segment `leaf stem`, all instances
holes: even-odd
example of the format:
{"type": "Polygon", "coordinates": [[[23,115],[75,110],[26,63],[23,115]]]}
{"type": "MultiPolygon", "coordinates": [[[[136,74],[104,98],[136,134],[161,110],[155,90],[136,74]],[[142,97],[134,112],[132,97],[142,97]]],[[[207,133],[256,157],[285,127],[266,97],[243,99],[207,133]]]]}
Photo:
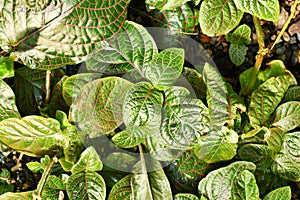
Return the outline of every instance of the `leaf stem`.
{"type": "Polygon", "coordinates": [[[263,33],[261,25],[259,19],[255,16],[253,16],[253,20],[256,32],[258,42],[259,46],[259,50],[256,56],[256,61],[254,66],[257,70],[258,72],[260,68],[263,61],[265,55],[266,55],[268,51],[269,50],[265,48],[264,37],[264,33],[263,33]]]}
{"type": "Polygon", "coordinates": [[[33,199],[36,200],[41,200],[42,198],[42,192],[47,179],[50,174],[51,170],[53,166],[58,160],[56,156],[54,156],[49,164],[45,169],[43,173],[39,183],[38,184],[37,189],[34,195],[33,199]]]}
{"type": "Polygon", "coordinates": [[[287,28],[291,20],[294,16],[295,12],[298,2],[298,0],[295,0],[293,5],[291,9],[291,13],[289,17],[285,23],[279,34],[273,44],[271,48],[269,49],[272,50],[279,41],[282,36],[287,28]]]}
{"type": "Polygon", "coordinates": [[[50,94],[51,90],[50,92],[51,88],[50,90],[51,78],[51,70],[47,70],[46,73],[46,94],[45,105],[49,105],[48,104],[50,100],[50,94]]]}

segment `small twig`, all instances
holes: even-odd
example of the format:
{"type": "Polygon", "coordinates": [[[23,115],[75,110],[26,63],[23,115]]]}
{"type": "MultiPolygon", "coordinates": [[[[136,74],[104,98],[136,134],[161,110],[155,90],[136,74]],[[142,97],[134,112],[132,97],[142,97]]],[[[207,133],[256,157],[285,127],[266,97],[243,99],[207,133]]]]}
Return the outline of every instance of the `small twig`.
{"type": "Polygon", "coordinates": [[[15,183],[16,182],[13,178],[9,178],[1,176],[0,175],[0,179],[6,181],[9,185],[15,183]]]}
{"type": "Polygon", "coordinates": [[[46,94],[45,105],[47,105],[49,103],[50,99],[50,95],[51,91],[49,90],[51,90],[50,86],[51,82],[51,70],[47,70],[46,73],[46,94]]]}
{"type": "Polygon", "coordinates": [[[291,20],[294,16],[295,12],[298,2],[298,0],[295,0],[294,3],[294,4],[291,9],[291,13],[289,17],[285,23],[279,34],[273,44],[271,48],[269,49],[272,50],[279,41],[282,36],[286,30],[291,20]]]}
{"type": "Polygon", "coordinates": [[[15,158],[16,162],[16,165],[11,168],[11,172],[12,170],[13,172],[19,170],[23,169],[22,168],[22,161],[21,163],[24,154],[22,153],[21,152],[18,158],[15,158]]]}

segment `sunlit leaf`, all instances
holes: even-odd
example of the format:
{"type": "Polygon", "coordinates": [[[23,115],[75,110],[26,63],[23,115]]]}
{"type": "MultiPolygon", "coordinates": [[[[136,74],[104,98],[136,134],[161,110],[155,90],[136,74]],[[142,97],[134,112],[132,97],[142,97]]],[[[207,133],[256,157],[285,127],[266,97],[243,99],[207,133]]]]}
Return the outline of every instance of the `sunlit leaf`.
{"type": "Polygon", "coordinates": [[[131,175],[128,175],[116,183],[112,189],[108,197],[108,200],[121,200],[119,199],[126,200],[131,200],[132,198],[131,180],[131,175]]]}
{"type": "Polygon", "coordinates": [[[196,196],[192,194],[184,193],[179,193],[174,196],[174,200],[198,200],[200,199],[196,196]]]}
{"type": "Polygon", "coordinates": [[[9,78],[14,76],[14,62],[12,58],[8,57],[0,57],[0,79],[9,78]]]}
{"type": "Polygon", "coordinates": [[[267,194],[263,199],[264,200],[290,200],[292,198],[292,194],[290,186],[285,186],[287,187],[282,187],[274,190],[267,194]]]}
{"type": "Polygon", "coordinates": [[[62,180],[57,177],[53,175],[49,175],[51,176],[48,176],[43,189],[42,193],[42,197],[43,199],[52,200],[57,200],[59,197],[60,190],[61,191],[65,190],[65,186],[62,181],[62,180]]]}

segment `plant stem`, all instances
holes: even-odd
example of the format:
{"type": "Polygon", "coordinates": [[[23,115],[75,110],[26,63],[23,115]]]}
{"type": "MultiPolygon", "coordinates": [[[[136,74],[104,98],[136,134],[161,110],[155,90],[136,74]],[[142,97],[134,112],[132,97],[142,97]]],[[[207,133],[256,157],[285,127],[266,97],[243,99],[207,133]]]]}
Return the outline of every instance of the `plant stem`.
{"type": "Polygon", "coordinates": [[[47,70],[46,73],[46,94],[45,105],[49,105],[48,104],[50,100],[50,93],[51,91],[50,86],[51,80],[50,82],[51,78],[51,70],[47,70]]]}
{"type": "Polygon", "coordinates": [[[298,0],[295,0],[294,3],[294,4],[291,9],[291,13],[289,17],[285,23],[279,34],[273,44],[271,48],[269,49],[272,50],[279,41],[282,36],[287,28],[291,20],[294,16],[295,11],[298,3],[298,0]]]}
{"type": "Polygon", "coordinates": [[[43,173],[39,183],[37,187],[37,189],[34,195],[34,200],[39,200],[43,198],[41,197],[43,189],[47,179],[50,174],[50,172],[53,166],[57,161],[57,157],[55,155],[51,160],[50,164],[46,167],[43,173]]]}
{"type": "Polygon", "coordinates": [[[259,46],[259,50],[256,56],[256,61],[254,67],[258,72],[260,68],[263,61],[265,55],[266,55],[268,51],[269,50],[265,48],[264,38],[264,34],[261,27],[259,19],[257,17],[253,16],[253,20],[256,32],[258,42],[259,46]]]}

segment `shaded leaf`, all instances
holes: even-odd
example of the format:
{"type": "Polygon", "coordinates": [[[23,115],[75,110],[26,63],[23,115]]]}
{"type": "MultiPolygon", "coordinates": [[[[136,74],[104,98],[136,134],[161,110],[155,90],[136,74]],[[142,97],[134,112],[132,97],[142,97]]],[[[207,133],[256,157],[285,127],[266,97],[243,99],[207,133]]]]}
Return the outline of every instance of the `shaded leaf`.
{"type": "Polygon", "coordinates": [[[14,149],[24,153],[24,154],[32,156],[42,156],[46,154],[53,155],[59,153],[65,144],[65,140],[60,129],[60,125],[58,121],[54,119],[50,118],[46,118],[38,116],[27,116],[21,119],[13,118],[4,120],[0,122],[0,130],[1,142],[14,149]]]}
{"type": "Polygon", "coordinates": [[[184,193],[179,193],[174,196],[174,200],[198,200],[200,199],[196,196],[192,194],[184,193]]]}
{"type": "Polygon", "coordinates": [[[230,33],[225,36],[226,40],[233,44],[244,46],[245,45],[249,45],[251,42],[251,29],[248,25],[244,24],[242,25],[241,25],[232,33],[230,33]]]}
{"type": "Polygon", "coordinates": [[[270,135],[267,135],[265,138],[266,141],[268,145],[272,150],[276,152],[276,153],[280,151],[282,147],[283,140],[285,133],[286,132],[279,128],[271,128],[270,131],[270,135]]]}
{"type": "Polygon", "coordinates": [[[127,128],[126,130],[118,133],[112,137],[111,141],[119,147],[122,148],[131,148],[136,146],[142,142],[143,140],[143,138],[134,136],[134,133],[128,132],[127,128]]]}
{"type": "Polygon", "coordinates": [[[96,172],[90,171],[83,171],[71,175],[68,180],[67,184],[66,185],[66,190],[68,194],[68,197],[73,200],[82,199],[90,199],[105,200],[106,194],[105,182],[103,178],[98,174],[96,172]]]}
{"type": "Polygon", "coordinates": [[[182,75],[190,84],[190,85],[195,93],[197,97],[197,98],[201,99],[205,99],[206,97],[206,90],[207,88],[202,75],[197,71],[193,69],[185,67],[184,67],[182,75]]]}
{"type": "Polygon", "coordinates": [[[274,190],[267,194],[263,199],[264,200],[275,200],[273,199],[280,200],[290,200],[292,198],[292,194],[290,186],[285,186],[287,187],[282,187],[274,190]]]}
{"type": "Polygon", "coordinates": [[[9,78],[14,76],[14,62],[12,58],[10,57],[0,57],[0,79],[9,78]]]}
{"type": "Polygon", "coordinates": [[[132,198],[131,180],[131,176],[133,175],[128,175],[122,179],[115,184],[112,189],[108,197],[108,200],[121,200],[119,199],[126,200],[131,200],[133,197],[132,198]]]}
{"type": "Polygon", "coordinates": [[[239,66],[243,64],[245,60],[245,57],[247,53],[248,47],[246,47],[246,46],[233,43],[233,44],[230,45],[229,50],[229,55],[232,62],[237,66],[239,66]]]}
{"type": "Polygon", "coordinates": [[[10,118],[19,118],[21,117],[18,111],[15,100],[15,95],[11,88],[2,80],[0,80],[0,121],[10,118]]]}
{"type": "Polygon", "coordinates": [[[163,10],[170,10],[174,9],[178,7],[182,4],[186,3],[187,2],[191,0],[146,0],[146,6],[147,4],[148,8],[153,9],[153,8],[163,10]]]}
{"type": "Polygon", "coordinates": [[[133,166],[137,163],[138,159],[132,155],[128,154],[130,153],[120,152],[114,152],[110,154],[107,157],[103,158],[103,163],[104,163],[106,167],[114,168],[115,166],[116,170],[117,170],[125,172],[131,172],[133,166]]]}
{"type": "Polygon", "coordinates": [[[61,179],[53,175],[49,175],[45,183],[42,193],[42,199],[52,200],[56,200],[59,199],[60,191],[61,191],[65,190],[65,186],[61,179]]]}
{"type": "Polygon", "coordinates": [[[17,193],[8,192],[0,196],[0,200],[15,200],[19,199],[26,200],[31,200],[33,199],[33,195],[34,191],[28,191],[26,192],[19,192],[21,193],[15,192],[17,193]]]}
{"type": "Polygon", "coordinates": [[[276,110],[275,119],[272,125],[280,128],[286,131],[292,130],[295,128],[300,126],[300,102],[292,101],[288,102],[287,102],[279,106],[276,110]]]}
{"type": "Polygon", "coordinates": [[[300,101],[300,86],[292,86],[294,87],[290,87],[286,92],[284,97],[282,101],[284,102],[293,101],[300,101]]]}

